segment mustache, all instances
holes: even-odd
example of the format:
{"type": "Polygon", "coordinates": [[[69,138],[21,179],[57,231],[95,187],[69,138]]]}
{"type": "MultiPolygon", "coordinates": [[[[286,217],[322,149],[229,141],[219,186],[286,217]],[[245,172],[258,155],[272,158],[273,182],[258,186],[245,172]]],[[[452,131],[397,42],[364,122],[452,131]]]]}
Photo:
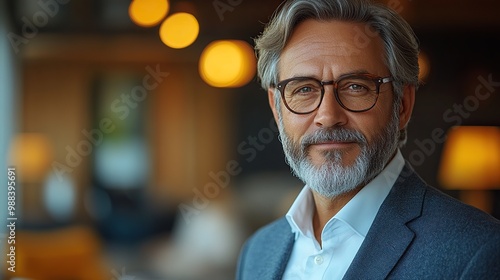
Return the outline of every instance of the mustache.
{"type": "Polygon", "coordinates": [[[366,137],[360,132],[353,129],[349,129],[341,127],[332,128],[322,129],[316,131],[303,137],[301,141],[301,147],[305,148],[311,145],[316,144],[333,141],[336,142],[353,142],[357,143],[361,145],[366,145],[367,143],[366,137]]]}

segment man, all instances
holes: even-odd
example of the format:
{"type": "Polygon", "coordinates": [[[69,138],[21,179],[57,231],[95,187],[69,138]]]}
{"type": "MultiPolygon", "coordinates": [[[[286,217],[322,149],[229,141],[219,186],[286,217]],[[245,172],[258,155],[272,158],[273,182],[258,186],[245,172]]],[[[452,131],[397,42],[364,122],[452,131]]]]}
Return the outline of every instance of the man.
{"type": "Polygon", "coordinates": [[[409,25],[395,12],[385,7],[360,0],[293,0],[285,2],[257,40],[258,70],[263,86],[268,92],[270,106],[278,124],[286,158],[294,174],[307,183],[285,216],[260,230],[248,240],[241,252],[237,275],[238,279],[429,279],[500,279],[500,222],[485,213],[454,200],[423,182],[403,158],[399,150],[406,140],[406,128],[412,112],[418,81],[418,42],[409,25]]]}

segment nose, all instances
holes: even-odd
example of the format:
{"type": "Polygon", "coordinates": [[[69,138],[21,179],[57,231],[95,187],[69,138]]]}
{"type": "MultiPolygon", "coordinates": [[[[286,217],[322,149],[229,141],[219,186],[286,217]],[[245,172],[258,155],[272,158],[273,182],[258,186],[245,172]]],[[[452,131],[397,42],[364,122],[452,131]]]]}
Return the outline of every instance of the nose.
{"type": "Polygon", "coordinates": [[[316,126],[323,128],[327,128],[331,127],[340,126],[346,125],[348,120],[347,116],[346,111],[337,101],[333,92],[333,88],[330,86],[325,88],[325,92],[321,104],[317,110],[314,120],[316,126]]]}

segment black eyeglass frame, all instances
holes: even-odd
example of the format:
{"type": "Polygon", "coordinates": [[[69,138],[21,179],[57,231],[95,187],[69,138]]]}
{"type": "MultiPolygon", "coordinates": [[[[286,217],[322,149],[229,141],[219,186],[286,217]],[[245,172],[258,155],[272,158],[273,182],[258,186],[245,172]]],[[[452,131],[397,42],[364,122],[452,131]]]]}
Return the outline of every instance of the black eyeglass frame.
{"type": "Polygon", "coordinates": [[[351,112],[365,112],[373,108],[377,102],[380,91],[380,87],[382,84],[394,81],[393,77],[390,76],[386,77],[380,77],[372,74],[366,73],[362,73],[360,74],[348,74],[341,76],[336,80],[326,81],[321,81],[315,78],[311,77],[297,77],[286,79],[277,83],[276,87],[280,92],[283,102],[287,109],[293,113],[301,115],[305,114],[309,114],[315,111],[321,106],[325,91],[324,86],[327,85],[334,85],[334,95],[336,100],[340,105],[344,109],[351,112]],[[376,98],[373,104],[369,108],[360,110],[353,110],[346,107],[342,102],[339,97],[338,92],[338,82],[347,78],[351,78],[352,77],[362,77],[375,82],[376,86],[376,98]],[[317,82],[321,85],[321,94],[320,101],[317,106],[313,109],[307,112],[297,112],[291,109],[287,103],[284,94],[284,90],[283,90],[290,81],[297,81],[300,80],[313,80],[317,82]]]}

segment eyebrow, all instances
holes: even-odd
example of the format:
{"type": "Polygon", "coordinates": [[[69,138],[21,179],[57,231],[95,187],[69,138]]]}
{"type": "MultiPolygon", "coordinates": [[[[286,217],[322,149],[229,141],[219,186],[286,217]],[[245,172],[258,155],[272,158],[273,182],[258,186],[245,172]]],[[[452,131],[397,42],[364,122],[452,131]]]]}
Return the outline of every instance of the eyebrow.
{"type": "MultiPolygon", "coordinates": [[[[359,69],[352,71],[343,73],[338,76],[337,79],[340,77],[348,75],[361,74],[374,74],[364,69],[359,69]]],[[[314,78],[318,80],[320,80],[322,79],[314,75],[304,75],[298,74],[300,75],[293,75],[292,77],[284,79],[281,80],[283,80],[295,78],[314,78]]]]}

